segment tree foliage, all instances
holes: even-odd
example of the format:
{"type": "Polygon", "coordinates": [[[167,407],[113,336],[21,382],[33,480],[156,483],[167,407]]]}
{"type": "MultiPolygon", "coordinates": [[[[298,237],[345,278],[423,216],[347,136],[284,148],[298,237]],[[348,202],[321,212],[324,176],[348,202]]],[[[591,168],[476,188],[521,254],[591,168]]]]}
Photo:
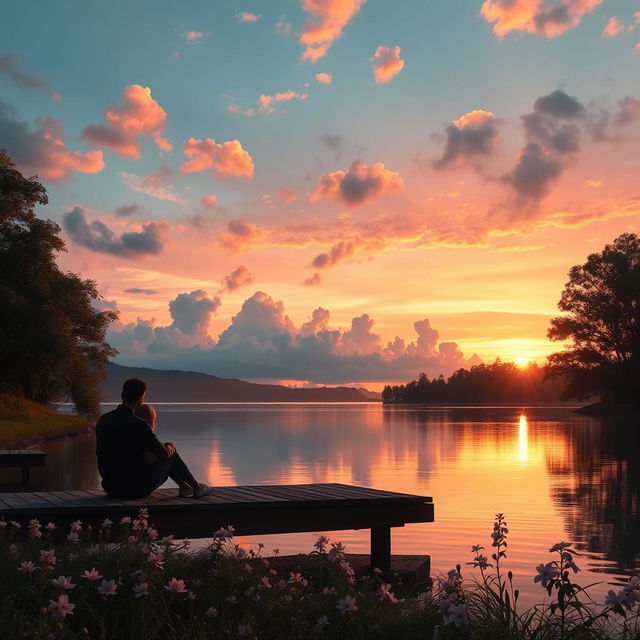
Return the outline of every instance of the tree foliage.
{"type": "Polygon", "coordinates": [[[545,369],[548,376],[563,376],[569,381],[564,396],[580,399],[598,396],[607,401],[640,405],[640,238],[635,234],[625,233],[606,246],[602,252],[589,255],[585,264],[572,267],[557,307],[566,314],[553,318],[548,333],[549,339],[557,341],[570,341],[564,350],[550,355],[545,369]]]}
{"type": "Polygon", "coordinates": [[[0,391],[11,392],[42,403],[71,398],[80,414],[94,414],[98,411],[100,379],[104,374],[108,358],[116,353],[104,339],[109,323],[117,318],[115,312],[95,310],[94,302],[100,298],[94,281],[83,279],[77,274],[63,272],[56,263],[56,254],[65,250],[59,226],[53,222],[35,217],[34,208],[47,203],[46,189],[35,179],[23,177],[6,154],[0,150],[0,363],[0,391]]]}
{"type": "Polygon", "coordinates": [[[508,402],[554,401],[558,399],[561,391],[560,384],[544,380],[544,373],[541,367],[533,363],[524,368],[519,368],[512,363],[505,363],[498,360],[492,363],[476,365],[468,369],[462,368],[456,371],[446,380],[441,376],[430,380],[426,374],[421,373],[418,379],[403,385],[385,386],[382,395],[383,403],[431,403],[508,402]]]}

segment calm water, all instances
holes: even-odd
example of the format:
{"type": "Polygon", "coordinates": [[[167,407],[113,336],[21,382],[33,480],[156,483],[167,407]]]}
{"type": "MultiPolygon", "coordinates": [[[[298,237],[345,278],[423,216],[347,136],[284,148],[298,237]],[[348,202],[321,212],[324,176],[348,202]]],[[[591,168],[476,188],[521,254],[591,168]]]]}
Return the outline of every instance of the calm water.
{"type": "MultiPolygon", "coordinates": [[[[585,555],[578,563],[583,569],[581,584],[602,580],[611,582],[640,565],[640,431],[632,424],[581,417],[565,407],[389,407],[373,404],[241,404],[157,405],[159,438],[173,441],[199,478],[213,485],[339,482],[434,496],[437,521],[393,530],[392,539],[394,553],[431,554],[433,570],[442,571],[471,560],[470,545],[480,543],[488,546],[494,513],[505,512],[510,528],[507,564],[527,600],[539,592],[532,582],[535,565],[549,560],[548,547],[561,540],[575,541],[585,555]]],[[[99,488],[92,434],[45,445],[49,455],[45,470],[35,470],[34,481],[49,490],[99,488]]],[[[293,534],[242,539],[246,545],[264,541],[268,550],[277,546],[283,554],[310,550],[317,534],[293,534]]],[[[368,552],[368,531],[330,532],[330,538],[343,540],[351,552],[368,552]]]]}

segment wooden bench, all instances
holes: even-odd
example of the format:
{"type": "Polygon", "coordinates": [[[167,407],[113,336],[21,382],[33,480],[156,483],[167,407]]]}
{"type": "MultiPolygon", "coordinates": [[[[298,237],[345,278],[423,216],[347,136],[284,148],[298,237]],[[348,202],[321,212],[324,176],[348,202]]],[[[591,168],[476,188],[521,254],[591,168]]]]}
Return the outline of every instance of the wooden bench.
{"type": "Polygon", "coordinates": [[[134,515],[139,508],[146,507],[161,536],[172,534],[177,537],[210,538],[218,528],[233,525],[237,535],[252,535],[356,529],[371,529],[371,566],[389,570],[391,558],[391,527],[402,527],[407,523],[430,522],[434,520],[433,498],[334,483],[320,484],[217,487],[213,494],[199,499],[177,497],[176,489],[159,489],[146,499],[134,500],[108,498],[102,491],[69,491],[0,493],[0,515],[9,520],[37,518],[44,523],[52,521],[66,532],[69,524],[76,519],[97,528],[106,517],[117,523],[124,516],[134,515]]]}
{"type": "Polygon", "coordinates": [[[30,467],[35,466],[44,466],[46,455],[43,451],[27,449],[25,450],[0,450],[0,467],[21,467],[21,482],[22,486],[28,486],[29,482],[29,477],[30,467]]]}

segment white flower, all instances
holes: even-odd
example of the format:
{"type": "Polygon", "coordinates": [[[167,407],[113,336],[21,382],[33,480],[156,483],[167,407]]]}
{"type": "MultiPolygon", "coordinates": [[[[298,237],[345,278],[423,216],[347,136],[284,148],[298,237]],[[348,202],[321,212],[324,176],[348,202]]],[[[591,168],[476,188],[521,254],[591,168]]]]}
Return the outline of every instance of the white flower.
{"type": "Polygon", "coordinates": [[[325,615],[323,616],[318,618],[316,624],[317,627],[321,629],[329,625],[329,621],[328,617],[325,615]]]}
{"type": "Polygon", "coordinates": [[[458,605],[452,605],[448,609],[445,615],[445,624],[449,624],[453,622],[455,626],[460,626],[468,622],[468,618],[466,608],[464,604],[458,605]]]}
{"type": "Polygon", "coordinates": [[[629,591],[623,589],[616,594],[613,590],[609,590],[604,604],[611,607],[622,606],[630,610],[635,606],[636,600],[635,594],[629,591]]]}
{"type": "Polygon", "coordinates": [[[345,613],[356,611],[358,608],[356,604],[356,599],[349,595],[346,595],[345,598],[341,599],[336,606],[336,610],[337,608],[343,616],[345,613]]]}
{"type": "Polygon", "coordinates": [[[112,526],[113,524],[113,523],[109,518],[105,518],[101,525],[101,528],[108,528],[112,526]]]}
{"type": "Polygon", "coordinates": [[[71,577],[66,577],[61,575],[56,579],[51,580],[51,584],[52,584],[56,587],[61,588],[68,591],[74,589],[77,584],[71,583],[71,577]]]}

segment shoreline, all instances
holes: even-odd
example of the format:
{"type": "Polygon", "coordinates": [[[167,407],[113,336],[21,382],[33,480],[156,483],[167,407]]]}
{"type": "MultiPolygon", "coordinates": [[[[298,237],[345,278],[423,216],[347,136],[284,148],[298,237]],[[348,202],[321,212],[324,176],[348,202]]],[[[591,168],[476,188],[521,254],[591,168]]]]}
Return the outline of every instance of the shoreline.
{"type": "Polygon", "coordinates": [[[85,426],[49,434],[38,434],[18,440],[8,441],[4,442],[0,440],[0,448],[9,449],[31,449],[43,443],[70,438],[83,434],[87,434],[93,432],[95,427],[88,423],[85,426]]]}

